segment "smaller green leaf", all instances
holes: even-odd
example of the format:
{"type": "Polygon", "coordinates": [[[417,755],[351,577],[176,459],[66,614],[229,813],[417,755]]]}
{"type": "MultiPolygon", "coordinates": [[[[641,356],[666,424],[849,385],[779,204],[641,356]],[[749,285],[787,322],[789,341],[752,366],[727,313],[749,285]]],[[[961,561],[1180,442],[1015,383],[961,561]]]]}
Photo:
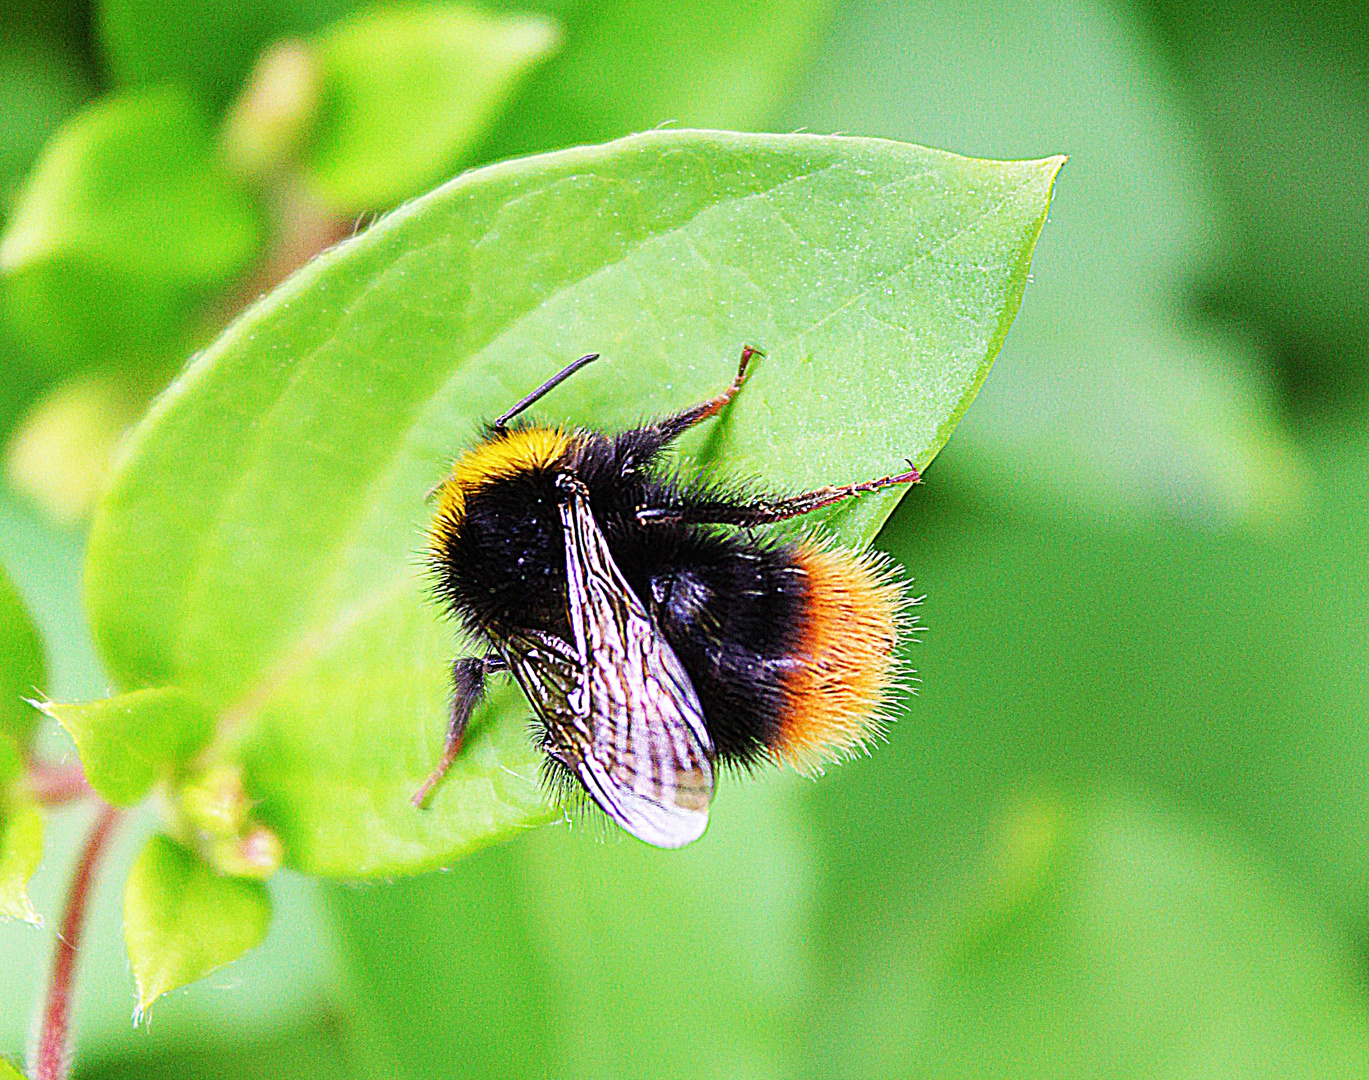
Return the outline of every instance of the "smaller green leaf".
{"type": "Polygon", "coordinates": [[[351,212],[388,207],[423,191],[445,177],[463,152],[483,136],[523,77],[558,45],[557,25],[543,18],[499,16],[445,4],[407,9],[379,9],[341,21],[314,40],[325,100],[319,130],[307,162],[307,175],[314,192],[337,211],[351,212]]]}
{"type": "Polygon", "coordinates": [[[27,896],[27,885],[41,858],[43,835],[43,818],[22,785],[25,770],[23,758],[10,738],[0,733],[0,919],[20,919],[35,924],[39,921],[27,896]]]}
{"type": "Polygon", "coordinates": [[[138,990],[139,1015],[164,993],[191,983],[242,955],[262,942],[270,920],[270,899],[263,884],[217,874],[201,858],[164,836],[151,837],[129,872],[124,899],[125,940],[138,990]]]}
{"type": "Polygon", "coordinates": [[[179,341],[185,319],[207,292],[228,282],[255,256],[262,232],[259,211],[218,166],[206,117],[188,93],[174,87],[109,95],[77,113],[48,143],[18,200],[0,246],[3,315],[11,331],[26,345],[60,366],[141,356],[179,341]]]}
{"type": "Polygon", "coordinates": [[[0,736],[8,736],[20,747],[28,746],[38,718],[25,700],[44,685],[44,662],[42,642],[36,629],[6,573],[0,567],[0,736]]]}
{"type": "Polygon", "coordinates": [[[30,902],[27,887],[41,860],[44,831],[43,816],[33,801],[14,799],[8,809],[0,808],[0,919],[17,919],[36,924],[40,921],[30,902]]]}
{"type": "Polygon", "coordinates": [[[214,730],[213,717],[197,699],[175,687],[139,690],[101,700],[76,704],[40,703],[38,707],[58,721],[74,739],[90,784],[104,799],[117,806],[129,806],[143,797],[155,783],[185,763],[207,743],[214,730]]]}
{"type": "Polygon", "coordinates": [[[23,1074],[14,1066],[4,1058],[0,1058],[0,1080],[26,1080],[23,1074]]]}

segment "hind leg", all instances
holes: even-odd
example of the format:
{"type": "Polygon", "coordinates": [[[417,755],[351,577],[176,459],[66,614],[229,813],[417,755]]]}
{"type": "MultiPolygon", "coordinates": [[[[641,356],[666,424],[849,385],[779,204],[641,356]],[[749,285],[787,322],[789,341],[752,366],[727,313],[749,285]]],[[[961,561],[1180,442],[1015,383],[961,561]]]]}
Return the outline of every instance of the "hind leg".
{"type": "Polygon", "coordinates": [[[732,502],[717,500],[686,501],[676,507],[641,507],[635,513],[640,524],[717,524],[752,527],[774,523],[802,515],[858,495],[905,483],[920,483],[921,477],[917,469],[910,466],[909,471],[851,485],[825,487],[787,498],[762,498],[747,502],[732,502]]]}

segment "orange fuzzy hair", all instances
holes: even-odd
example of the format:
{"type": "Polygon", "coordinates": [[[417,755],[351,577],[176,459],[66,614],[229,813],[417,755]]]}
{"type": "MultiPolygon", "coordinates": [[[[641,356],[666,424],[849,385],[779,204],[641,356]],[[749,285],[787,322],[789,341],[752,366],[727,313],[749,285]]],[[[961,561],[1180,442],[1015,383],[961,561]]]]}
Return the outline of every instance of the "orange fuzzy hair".
{"type": "Polygon", "coordinates": [[[900,667],[895,652],[910,601],[902,584],[893,578],[889,565],[879,554],[860,553],[810,540],[799,545],[795,561],[809,579],[803,633],[794,657],[801,662],[785,681],[786,703],[772,748],[774,756],[806,774],[820,773],[823,763],[855,755],[884,732],[886,700],[899,683],[900,667]]]}

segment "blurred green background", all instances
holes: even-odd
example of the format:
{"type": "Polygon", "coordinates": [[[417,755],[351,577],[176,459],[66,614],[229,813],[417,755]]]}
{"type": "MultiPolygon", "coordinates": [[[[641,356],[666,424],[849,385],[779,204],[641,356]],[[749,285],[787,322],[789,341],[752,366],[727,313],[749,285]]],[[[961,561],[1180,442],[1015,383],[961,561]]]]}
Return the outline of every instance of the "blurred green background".
{"type": "MultiPolygon", "coordinates": [[[[923,680],[882,748],[814,783],[780,772],[723,790],[706,841],[669,857],[589,823],[542,829],[435,875],[366,887],[314,883],[284,872],[271,883],[278,914],[265,947],[157,1006],[150,1029],[129,1030],[133,994],[119,930],[119,887],[151,812],[125,831],[104,875],[81,964],[78,1076],[1178,1077],[1363,1075],[1369,1064],[1369,173],[1369,18],[1362,4],[1028,2],[1010,6],[912,0],[579,0],[498,7],[544,18],[515,26],[457,79],[468,26],[384,39],[418,73],[407,107],[434,135],[414,161],[376,163],[365,121],[377,98],[369,36],[337,29],[362,8],[348,0],[0,2],[0,405],[0,558],[46,635],[50,695],[69,701],[105,692],[78,598],[83,520],[120,434],[195,346],[299,261],[440,178],[481,162],[668,123],[879,135],[997,159],[1070,153],[1017,323],[985,389],[922,486],[906,499],[878,541],[914,575],[928,632],[909,652],[923,680]],[[332,83],[305,69],[258,59],[289,37],[336,65],[332,83]],[[465,127],[434,120],[478,98],[465,127]]],[[[21,1055],[85,810],[55,813],[33,898],[49,925],[0,924],[0,1054],[21,1055]]]]}

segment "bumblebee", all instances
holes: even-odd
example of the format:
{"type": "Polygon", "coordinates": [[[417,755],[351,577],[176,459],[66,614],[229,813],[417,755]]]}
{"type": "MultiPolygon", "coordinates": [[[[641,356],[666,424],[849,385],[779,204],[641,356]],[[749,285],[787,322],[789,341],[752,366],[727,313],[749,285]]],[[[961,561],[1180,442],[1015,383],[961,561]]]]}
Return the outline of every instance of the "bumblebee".
{"type": "Polygon", "coordinates": [[[491,675],[510,672],[530,702],[550,780],[580,785],[613,821],[646,843],[675,849],[704,832],[719,765],[750,767],[766,760],[785,761],[806,772],[863,748],[882,729],[882,710],[898,677],[896,650],[909,597],[890,566],[879,556],[852,552],[814,535],[795,541],[757,535],[752,531],[865,493],[920,480],[916,468],[870,481],[783,497],[743,492],[670,474],[661,456],[683,432],[720,412],[739,392],[756,349],[746,347],[727,390],[684,412],[616,434],[511,421],[598,355],[581,357],[486,427],[479,444],[458,458],[438,490],[428,552],[436,596],[483,648],[454,662],[449,726],[442,760],[412,799],[421,808],[459,753],[464,731],[491,675]]]}

